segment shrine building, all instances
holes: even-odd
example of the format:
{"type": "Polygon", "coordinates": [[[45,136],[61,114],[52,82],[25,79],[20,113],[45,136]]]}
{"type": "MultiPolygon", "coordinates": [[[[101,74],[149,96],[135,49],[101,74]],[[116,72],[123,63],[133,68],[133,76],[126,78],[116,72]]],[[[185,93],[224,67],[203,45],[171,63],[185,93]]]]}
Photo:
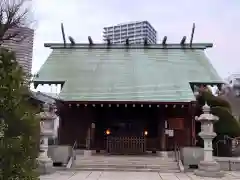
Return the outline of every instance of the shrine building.
{"type": "Polygon", "coordinates": [[[57,99],[57,106],[60,119],[58,141],[60,145],[72,145],[76,143],[78,149],[87,149],[110,153],[129,154],[173,150],[176,145],[181,147],[195,145],[195,117],[194,113],[196,101],[194,93],[194,86],[200,86],[215,85],[220,86],[223,82],[209,61],[204,52],[206,48],[211,48],[212,44],[205,43],[153,44],[112,44],[109,42],[105,44],[95,44],[91,42],[84,44],[71,43],[73,44],[53,43],[45,44],[45,47],[51,48],[52,52],[46,61],[42,66],[34,80],[35,87],[39,85],[47,84],[52,85],[61,85],[61,90],[57,99]]]}

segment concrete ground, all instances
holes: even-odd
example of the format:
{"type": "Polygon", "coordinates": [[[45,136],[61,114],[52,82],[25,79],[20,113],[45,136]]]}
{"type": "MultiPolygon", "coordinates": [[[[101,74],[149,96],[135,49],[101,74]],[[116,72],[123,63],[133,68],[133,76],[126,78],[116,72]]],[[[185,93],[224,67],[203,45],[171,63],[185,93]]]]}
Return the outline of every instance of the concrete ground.
{"type": "MultiPolygon", "coordinates": [[[[58,171],[54,173],[54,174],[41,176],[39,180],[213,180],[216,178],[207,178],[205,177],[203,178],[195,176],[193,173],[168,173],[146,172],[99,172],[93,171],[95,172],[87,171],[80,171],[76,172],[72,171],[58,171]]],[[[240,172],[226,172],[225,176],[222,180],[235,180],[240,179],[240,172]]]]}

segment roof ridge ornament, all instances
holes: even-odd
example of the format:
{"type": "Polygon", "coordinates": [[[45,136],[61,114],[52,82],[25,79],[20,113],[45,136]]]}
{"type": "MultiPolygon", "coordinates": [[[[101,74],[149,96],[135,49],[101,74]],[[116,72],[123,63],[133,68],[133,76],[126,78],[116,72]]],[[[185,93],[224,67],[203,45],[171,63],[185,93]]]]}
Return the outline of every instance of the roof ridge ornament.
{"type": "Polygon", "coordinates": [[[180,43],[182,47],[183,46],[184,46],[187,38],[188,37],[184,36],[183,37],[180,43]]]}
{"type": "Polygon", "coordinates": [[[69,36],[69,41],[71,42],[71,46],[75,46],[76,44],[74,39],[72,38],[74,37],[69,36]]]}
{"type": "Polygon", "coordinates": [[[61,27],[62,35],[64,46],[65,48],[66,46],[66,39],[64,30],[64,26],[63,23],[61,23],[61,27]]]}
{"type": "Polygon", "coordinates": [[[147,46],[148,44],[148,40],[146,36],[144,39],[144,46],[147,46]]]}
{"type": "Polygon", "coordinates": [[[162,41],[162,45],[166,46],[164,45],[166,45],[167,37],[168,36],[164,36],[164,37],[162,41]]]}
{"type": "Polygon", "coordinates": [[[92,39],[91,36],[88,36],[89,45],[92,46],[94,44],[92,39]]]}
{"type": "Polygon", "coordinates": [[[126,46],[129,46],[129,38],[127,38],[125,42],[126,46]]]}
{"type": "Polygon", "coordinates": [[[107,45],[110,46],[111,45],[111,41],[109,37],[107,39],[107,45]]]}
{"type": "Polygon", "coordinates": [[[190,41],[190,48],[192,48],[193,41],[195,29],[195,23],[193,23],[191,36],[190,41]]]}

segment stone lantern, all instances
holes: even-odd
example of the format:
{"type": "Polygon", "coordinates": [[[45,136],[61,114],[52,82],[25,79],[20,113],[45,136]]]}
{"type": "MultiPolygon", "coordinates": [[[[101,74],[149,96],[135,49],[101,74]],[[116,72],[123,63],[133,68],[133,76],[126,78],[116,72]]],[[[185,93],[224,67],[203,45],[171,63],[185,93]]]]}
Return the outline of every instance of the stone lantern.
{"type": "Polygon", "coordinates": [[[213,155],[212,140],[216,137],[216,133],[214,132],[213,123],[219,120],[219,118],[210,113],[210,107],[206,104],[205,104],[202,109],[203,109],[203,114],[202,114],[198,117],[196,117],[196,121],[200,121],[201,123],[201,131],[199,134],[199,136],[203,139],[204,143],[204,160],[199,163],[198,168],[195,172],[195,175],[205,177],[222,177],[224,176],[223,172],[220,171],[220,165],[213,159],[213,155]]]}
{"type": "Polygon", "coordinates": [[[41,112],[37,115],[40,119],[40,150],[39,157],[37,158],[39,165],[38,169],[41,175],[42,174],[47,174],[53,172],[53,162],[51,158],[49,157],[48,156],[48,140],[49,138],[54,136],[54,121],[56,114],[50,110],[49,104],[45,103],[43,106],[43,112],[41,112]]]}

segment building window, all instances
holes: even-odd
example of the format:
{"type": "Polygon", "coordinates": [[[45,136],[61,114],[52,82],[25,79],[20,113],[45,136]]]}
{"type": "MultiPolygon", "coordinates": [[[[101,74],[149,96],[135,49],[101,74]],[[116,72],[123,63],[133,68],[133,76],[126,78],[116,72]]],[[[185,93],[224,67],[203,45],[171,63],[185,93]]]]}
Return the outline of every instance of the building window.
{"type": "Polygon", "coordinates": [[[134,31],[134,28],[133,27],[129,27],[128,31],[134,31]]]}

